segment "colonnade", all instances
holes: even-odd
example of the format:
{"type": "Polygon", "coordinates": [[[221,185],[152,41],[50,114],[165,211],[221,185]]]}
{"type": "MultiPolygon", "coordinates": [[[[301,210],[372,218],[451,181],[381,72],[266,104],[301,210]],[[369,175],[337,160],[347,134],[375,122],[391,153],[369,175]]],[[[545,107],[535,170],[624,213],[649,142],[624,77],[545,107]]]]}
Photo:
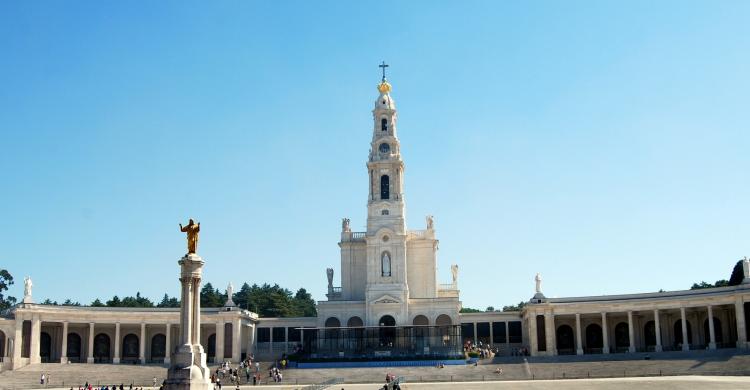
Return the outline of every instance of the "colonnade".
{"type": "MultiPolygon", "coordinates": [[[[26,313],[15,317],[13,335],[5,334],[4,347],[12,357],[12,365],[14,369],[30,364],[49,362],[71,363],[75,362],[100,363],[169,364],[171,352],[179,341],[180,326],[177,322],[133,321],[119,321],[115,322],[101,321],[43,321],[40,313],[26,313]]],[[[210,354],[216,356],[215,360],[239,362],[244,351],[248,356],[254,352],[256,324],[236,315],[235,317],[205,322],[201,327],[200,342],[208,354],[210,343],[215,350],[210,354]],[[228,331],[231,339],[227,342],[224,335],[228,331]],[[229,356],[225,356],[225,343],[230,351],[226,351],[229,356]]]]}
{"type": "Polygon", "coordinates": [[[745,310],[743,299],[739,295],[733,305],[706,304],[705,306],[685,305],[669,308],[661,307],[635,310],[590,312],[584,311],[573,313],[568,310],[557,311],[554,305],[545,306],[542,311],[532,311],[526,318],[531,355],[553,355],[569,353],[580,355],[587,353],[633,352],[646,351],[660,352],[677,348],[687,352],[696,345],[712,350],[722,347],[746,348],[748,346],[745,310]],[[627,346],[617,345],[612,349],[609,321],[614,319],[615,343],[627,339],[627,346]],[[590,333],[588,328],[585,338],[582,333],[582,316],[585,316],[589,326],[598,325],[590,333]],[[664,316],[675,325],[674,329],[661,327],[664,316]],[[703,337],[701,331],[705,323],[707,337],[703,337]],[[725,330],[716,329],[716,323],[724,325],[725,330]],[[668,336],[668,344],[664,346],[663,339],[664,335],[668,336]],[[717,331],[722,336],[721,345],[717,340],[717,331]],[[691,341],[703,338],[703,344],[691,341]],[[622,323],[627,324],[627,338],[622,323]],[[721,313],[717,316],[714,310],[720,308],[721,313]],[[584,345],[584,340],[593,345],[584,345]],[[733,339],[733,343],[728,343],[727,339],[733,339]],[[637,314],[639,321],[633,319],[637,314]],[[543,331],[539,330],[542,323],[543,331]],[[571,339],[576,341],[571,345],[571,339]]]}

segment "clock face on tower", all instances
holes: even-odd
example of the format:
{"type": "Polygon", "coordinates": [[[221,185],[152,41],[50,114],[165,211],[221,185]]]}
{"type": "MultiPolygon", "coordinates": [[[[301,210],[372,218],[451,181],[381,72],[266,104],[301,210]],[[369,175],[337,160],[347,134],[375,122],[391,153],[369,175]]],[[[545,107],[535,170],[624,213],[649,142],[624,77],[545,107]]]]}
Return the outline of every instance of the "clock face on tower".
{"type": "Polygon", "coordinates": [[[383,143],[379,145],[379,151],[382,153],[388,153],[390,150],[390,145],[387,143],[383,143]]]}

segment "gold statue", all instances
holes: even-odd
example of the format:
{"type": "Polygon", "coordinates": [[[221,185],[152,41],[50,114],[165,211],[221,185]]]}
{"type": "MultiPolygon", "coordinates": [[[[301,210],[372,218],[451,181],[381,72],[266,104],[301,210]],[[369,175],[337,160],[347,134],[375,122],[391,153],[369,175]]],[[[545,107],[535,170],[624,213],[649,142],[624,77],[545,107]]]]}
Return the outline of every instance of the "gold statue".
{"type": "Polygon", "coordinates": [[[193,219],[189,219],[189,222],[187,226],[180,225],[180,232],[187,232],[188,254],[195,254],[197,250],[198,236],[200,229],[200,223],[195,223],[193,219]]]}

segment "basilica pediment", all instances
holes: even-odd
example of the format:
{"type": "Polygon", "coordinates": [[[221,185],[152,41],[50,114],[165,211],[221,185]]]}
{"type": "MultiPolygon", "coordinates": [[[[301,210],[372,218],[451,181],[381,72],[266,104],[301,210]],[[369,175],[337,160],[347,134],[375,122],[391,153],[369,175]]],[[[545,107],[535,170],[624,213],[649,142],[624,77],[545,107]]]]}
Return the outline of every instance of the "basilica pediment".
{"type": "Polygon", "coordinates": [[[384,295],[372,301],[372,304],[385,304],[400,303],[400,301],[396,298],[392,296],[388,295],[384,295]]]}

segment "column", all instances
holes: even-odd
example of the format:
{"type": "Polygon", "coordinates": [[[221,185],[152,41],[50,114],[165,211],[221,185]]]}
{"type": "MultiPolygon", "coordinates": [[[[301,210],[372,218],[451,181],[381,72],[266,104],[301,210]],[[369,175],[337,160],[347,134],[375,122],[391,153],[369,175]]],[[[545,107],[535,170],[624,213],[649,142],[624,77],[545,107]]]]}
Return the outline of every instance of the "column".
{"type": "Polygon", "coordinates": [[[192,299],[193,315],[191,327],[191,345],[200,345],[200,284],[201,278],[192,278],[192,299]]]}
{"type": "Polygon", "coordinates": [[[63,364],[68,363],[67,354],[67,341],[68,327],[68,323],[67,321],[63,321],[62,337],[61,348],[61,354],[60,363],[63,364]]]}
{"type": "Polygon", "coordinates": [[[89,335],[88,346],[87,363],[94,363],[94,357],[93,355],[94,351],[94,337],[95,325],[92,321],[89,324],[89,335]]]}
{"type": "Polygon", "coordinates": [[[41,323],[38,313],[32,317],[31,333],[30,352],[30,356],[29,364],[41,363],[40,350],[40,345],[41,323]]]}
{"type": "Polygon", "coordinates": [[[270,333],[269,352],[272,353],[273,353],[273,344],[274,340],[273,335],[274,332],[273,331],[274,327],[270,325],[269,329],[270,333]]]}
{"type": "Polygon", "coordinates": [[[237,318],[234,322],[232,326],[233,331],[232,334],[232,362],[239,363],[241,359],[241,319],[237,318]]]}
{"type": "Polygon", "coordinates": [[[505,337],[506,347],[506,351],[509,351],[510,346],[509,337],[510,339],[509,332],[509,321],[505,321],[505,331],[506,339],[505,337]]]}
{"type": "Polygon", "coordinates": [[[583,355],[582,341],[581,334],[580,313],[576,313],[576,346],[577,350],[576,351],[577,355],[583,355]]]}
{"type": "Polygon", "coordinates": [[[607,315],[606,311],[601,313],[602,333],[603,342],[602,347],[602,353],[604,354],[608,354],[610,353],[609,346],[608,329],[607,322],[607,315]]]}
{"type": "Polygon", "coordinates": [[[140,331],[139,344],[139,360],[140,364],[145,364],[145,349],[146,329],[146,325],[145,323],[141,323],[140,331]]]}
{"type": "Polygon", "coordinates": [[[636,352],[635,342],[634,335],[633,319],[632,315],[632,311],[628,311],[627,314],[628,321],[629,343],[629,352],[632,353],[636,352]]]}
{"type": "Polygon", "coordinates": [[[474,337],[474,342],[473,340],[474,345],[478,345],[478,338],[477,327],[477,323],[475,322],[473,323],[474,337]]]}
{"type": "Polygon", "coordinates": [[[288,327],[285,327],[285,343],[284,352],[286,353],[290,352],[288,350],[289,338],[288,331],[288,327]]]}
{"type": "Polygon", "coordinates": [[[191,346],[192,334],[191,336],[192,324],[192,319],[191,315],[192,305],[192,279],[188,277],[181,278],[182,286],[181,307],[180,338],[181,350],[186,352],[192,350],[191,346]]]}
{"type": "Polygon", "coordinates": [[[17,315],[15,323],[15,335],[13,340],[13,344],[12,359],[13,369],[19,368],[21,364],[22,349],[23,343],[22,339],[23,319],[21,315],[17,315]]]}
{"type": "Polygon", "coordinates": [[[167,321],[166,328],[166,336],[165,351],[164,364],[170,364],[171,362],[171,324],[167,321]]]}
{"type": "Polygon", "coordinates": [[[659,310],[655,308],[654,312],[655,332],[656,339],[655,352],[661,352],[663,351],[661,335],[660,324],[660,319],[659,310]]]}
{"type": "Polygon", "coordinates": [[[555,338],[554,314],[550,311],[545,312],[545,339],[547,350],[547,356],[553,356],[557,355],[556,345],[555,338]]]}
{"type": "Polygon", "coordinates": [[[537,341],[536,318],[536,313],[529,311],[529,318],[528,322],[529,326],[528,336],[530,344],[530,352],[531,356],[539,356],[538,345],[537,341]]]}
{"type": "Polygon", "coordinates": [[[735,313],[737,333],[737,348],[746,348],[747,344],[747,338],[745,318],[744,308],[744,304],[741,296],[737,296],[735,302],[735,313]]]}
{"type": "Polygon", "coordinates": [[[215,363],[221,364],[224,360],[224,322],[216,322],[216,330],[215,363]]]}
{"type": "Polygon", "coordinates": [[[116,322],[115,325],[115,330],[114,349],[113,364],[119,364],[121,360],[120,346],[121,344],[120,338],[121,332],[121,327],[120,322],[116,322]]]}
{"type": "Polygon", "coordinates": [[[490,343],[489,341],[490,346],[494,346],[494,338],[493,323],[491,320],[489,323],[490,339],[490,343]]]}
{"type": "Polygon", "coordinates": [[[709,349],[711,350],[715,350],[716,348],[715,333],[713,317],[712,306],[708,305],[708,313],[709,335],[710,338],[709,343],[709,349]]]}
{"type": "Polygon", "coordinates": [[[688,351],[689,349],[689,335],[687,329],[687,323],[685,311],[685,307],[681,307],[680,310],[681,315],[682,335],[683,342],[682,345],[682,350],[684,351],[688,351]]]}
{"type": "Polygon", "coordinates": [[[250,323],[247,327],[247,338],[246,357],[248,358],[252,355],[254,338],[254,326],[250,323]]]}

